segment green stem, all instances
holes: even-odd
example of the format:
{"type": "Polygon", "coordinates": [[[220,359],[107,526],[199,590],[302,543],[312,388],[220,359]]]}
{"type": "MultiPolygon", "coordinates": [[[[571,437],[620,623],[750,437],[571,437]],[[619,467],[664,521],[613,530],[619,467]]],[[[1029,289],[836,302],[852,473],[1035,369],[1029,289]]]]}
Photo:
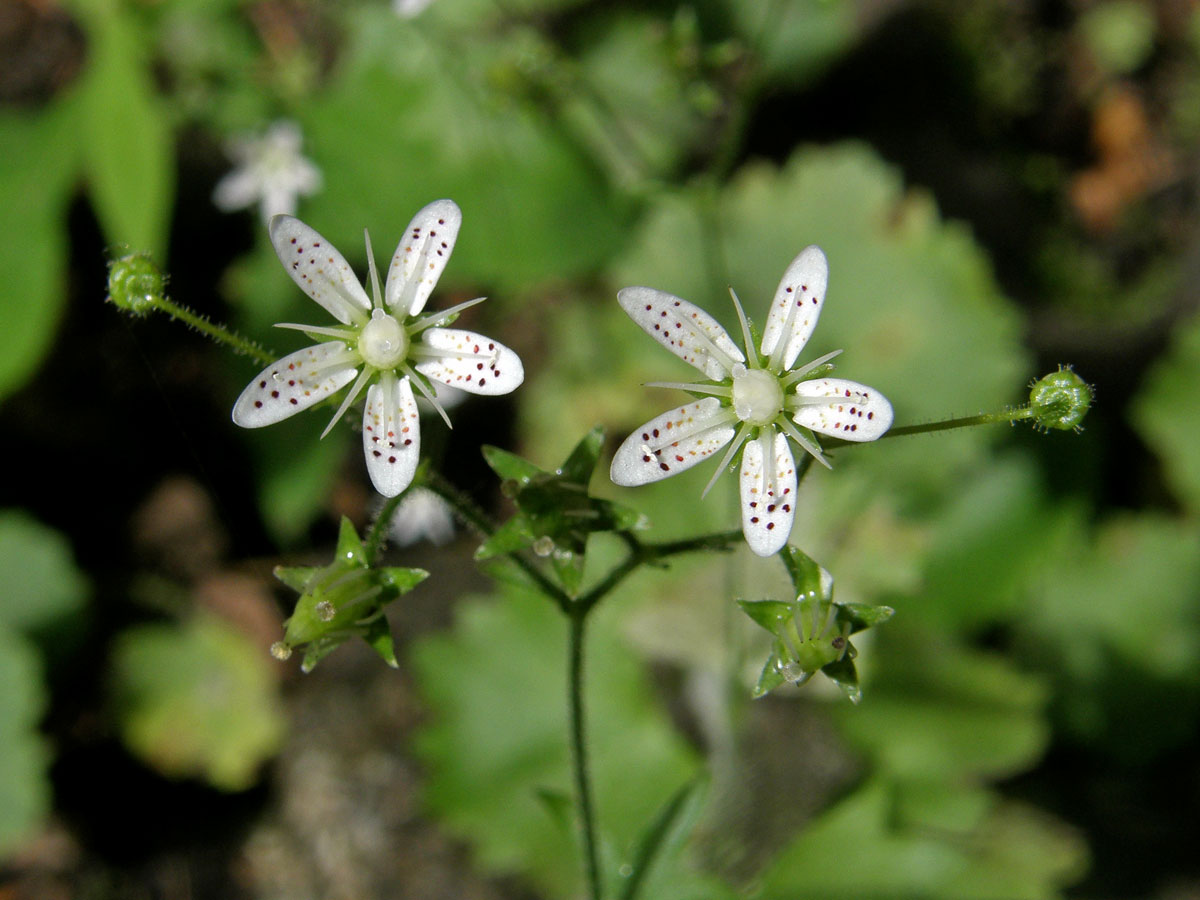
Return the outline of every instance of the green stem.
{"type": "MultiPolygon", "coordinates": [[[[1009,424],[1033,417],[1033,411],[1027,406],[1020,406],[1001,411],[948,419],[930,423],[918,424],[891,428],[877,440],[926,433],[930,433],[980,425],[1009,424]]],[[[840,447],[861,446],[861,442],[852,442],[833,438],[822,440],[822,447],[840,447]]]]}
{"type": "Polygon", "coordinates": [[[239,334],[224,326],[219,325],[185,307],[165,297],[157,297],[152,304],[154,308],[229,347],[237,354],[248,356],[263,365],[268,365],[276,360],[277,356],[257,343],[239,334]]]}
{"type": "Polygon", "coordinates": [[[383,541],[388,529],[391,520],[399,505],[412,488],[411,486],[396,496],[388,499],[380,510],[371,527],[364,545],[364,550],[368,564],[374,566],[382,549],[383,541]]]}
{"type": "Polygon", "coordinates": [[[576,604],[569,613],[568,664],[569,718],[571,758],[576,792],[585,876],[591,900],[599,900],[602,896],[602,882],[598,859],[596,831],[588,760],[583,692],[584,686],[584,639],[588,609],[576,604]]]}

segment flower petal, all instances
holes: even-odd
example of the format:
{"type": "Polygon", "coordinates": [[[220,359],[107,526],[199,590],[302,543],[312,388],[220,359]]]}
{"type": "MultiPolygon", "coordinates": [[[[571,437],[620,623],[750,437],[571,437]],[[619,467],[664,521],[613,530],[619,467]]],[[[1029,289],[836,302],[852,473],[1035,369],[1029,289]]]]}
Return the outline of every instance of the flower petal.
{"type": "Polygon", "coordinates": [[[304,292],[343,324],[363,323],[372,307],[371,302],[345,258],[315,230],[292,216],[278,215],[272,218],[269,227],[270,238],[278,256],[291,277],[304,292]]]}
{"type": "Polygon", "coordinates": [[[622,289],[618,294],[618,301],[632,319],[670,351],[701,371],[710,379],[721,380],[728,376],[733,364],[744,362],[744,357],[723,328],[714,318],[693,304],[668,293],[648,287],[636,286],[622,289]]]}
{"type": "Polygon", "coordinates": [[[389,497],[397,496],[411,484],[418,464],[420,443],[419,416],[409,377],[397,378],[392,372],[384,372],[379,382],[368,389],[363,422],[363,443],[368,472],[373,485],[380,494],[389,497]]]}
{"type": "Polygon", "coordinates": [[[415,355],[420,361],[413,367],[419,372],[443,384],[476,394],[497,395],[509,393],[521,384],[524,376],[523,365],[516,353],[504,345],[477,333],[457,329],[431,328],[422,333],[415,355]]]}
{"type": "Polygon", "coordinates": [[[391,261],[386,278],[385,303],[395,314],[416,315],[422,310],[447,263],[453,249],[462,220],[461,210],[453,200],[443,199],[429,204],[420,210],[413,218],[391,261]]]}
{"type": "Polygon", "coordinates": [[[233,421],[241,427],[256,428],[276,423],[323,400],[352,381],[358,373],[354,358],[340,340],[307,347],[281,358],[258,374],[237,399],[233,409],[233,421]]]}
{"type": "Polygon", "coordinates": [[[710,456],[728,443],[735,435],[734,416],[727,407],[723,409],[718,398],[706,398],[669,411],[651,420],[628,436],[614,455],[610,471],[612,482],[625,486],[636,486],[657,481],[686,470],[710,456]]]}
{"type": "Polygon", "coordinates": [[[798,397],[810,400],[823,400],[827,398],[827,402],[807,403],[794,411],[792,418],[796,423],[812,430],[844,440],[859,442],[873,441],[883,435],[893,423],[893,412],[890,402],[874,389],[856,382],[837,378],[824,378],[798,382],[795,393],[798,397]]]}
{"type": "Polygon", "coordinates": [[[790,369],[800,351],[808,341],[817,323],[826,294],[828,279],[828,264],[823,251],[815,245],[804,249],[788,267],[778,287],[769,312],[761,343],[761,352],[772,360],[770,367],[778,371],[790,369]]]}
{"type": "Polygon", "coordinates": [[[769,427],[763,429],[758,438],[747,442],[740,465],[740,494],[744,535],[750,548],[759,556],[769,556],[781,549],[789,538],[794,518],[794,507],[797,483],[794,458],[785,435],[769,427]],[[770,465],[764,469],[764,459],[769,459],[770,465]]]}

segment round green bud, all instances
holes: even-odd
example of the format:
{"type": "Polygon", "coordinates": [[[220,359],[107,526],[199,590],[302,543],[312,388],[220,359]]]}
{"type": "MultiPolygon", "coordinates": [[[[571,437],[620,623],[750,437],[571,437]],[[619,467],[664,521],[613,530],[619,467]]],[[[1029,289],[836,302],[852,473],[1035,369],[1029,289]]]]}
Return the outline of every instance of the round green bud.
{"type": "Polygon", "coordinates": [[[164,299],[165,276],[149,256],[142,253],[135,253],[110,261],[108,284],[109,300],[120,308],[136,315],[144,315],[164,299]]]}
{"type": "Polygon", "coordinates": [[[1060,366],[1059,370],[1033,382],[1030,393],[1030,411],[1035,424],[1041,428],[1061,430],[1080,430],[1080,424],[1093,403],[1094,395],[1092,387],[1085,382],[1068,366],[1060,366]]]}

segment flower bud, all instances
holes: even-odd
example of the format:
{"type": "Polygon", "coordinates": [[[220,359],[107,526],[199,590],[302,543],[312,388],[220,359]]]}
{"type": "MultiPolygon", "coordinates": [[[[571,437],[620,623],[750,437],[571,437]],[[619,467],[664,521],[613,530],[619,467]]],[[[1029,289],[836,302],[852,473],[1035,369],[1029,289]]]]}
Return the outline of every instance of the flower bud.
{"type": "Polygon", "coordinates": [[[1060,366],[1059,370],[1032,383],[1030,394],[1030,412],[1035,423],[1039,428],[1062,430],[1081,430],[1080,424],[1093,402],[1094,394],[1092,387],[1082,380],[1070,367],[1060,366]]]}
{"type": "Polygon", "coordinates": [[[164,299],[165,277],[149,255],[142,253],[134,253],[113,260],[109,263],[108,300],[120,308],[135,315],[144,315],[164,299]]]}

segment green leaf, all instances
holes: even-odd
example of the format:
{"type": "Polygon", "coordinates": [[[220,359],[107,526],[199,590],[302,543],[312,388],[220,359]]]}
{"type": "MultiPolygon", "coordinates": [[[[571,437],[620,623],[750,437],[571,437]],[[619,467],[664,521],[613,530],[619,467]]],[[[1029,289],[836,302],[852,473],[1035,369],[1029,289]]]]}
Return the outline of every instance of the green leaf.
{"type": "Polygon", "coordinates": [[[738,0],[724,0],[735,27],[771,78],[788,82],[802,82],[814,77],[848,48],[856,35],[857,6],[850,0],[783,0],[773,3],[745,3],[738,0]]]}
{"type": "Polygon", "coordinates": [[[663,897],[661,890],[653,890],[654,876],[662,871],[664,859],[679,852],[700,818],[707,798],[709,783],[707,776],[699,776],[680,787],[667,801],[645,830],[635,849],[630,867],[631,871],[619,894],[620,900],[636,900],[638,896],[663,897]],[[648,883],[652,887],[643,890],[648,883]]]}
{"type": "Polygon", "coordinates": [[[844,735],[872,760],[877,770],[902,779],[942,781],[961,778],[1000,777],[1024,770],[1039,758],[1049,738],[1049,729],[1042,716],[1048,693],[1039,679],[1023,673],[1001,657],[963,648],[948,640],[914,627],[905,616],[887,628],[871,646],[869,656],[873,669],[870,699],[860,707],[833,709],[844,735]]]}
{"type": "Polygon", "coordinates": [[[0,402],[30,377],[49,349],[63,310],[67,269],[65,218],[70,191],[77,174],[80,145],[74,137],[75,106],[62,101],[34,115],[0,111],[0,195],[7,199],[0,206],[0,231],[8,242],[6,274],[0,281],[0,313],[5,325],[0,331],[0,402]]]}
{"type": "MultiPolygon", "coordinates": [[[[430,776],[426,800],[452,834],[471,843],[476,863],[489,872],[520,872],[548,896],[565,896],[577,893],[579,874],[574,830],[564,834],[529,790],[531,783],[559,793],[573,790],[568,764],[566,707],[562,684],[566,666],[566,627],[546,600],[528,591],[513,591],[485,601],[473,600],[461,604],[451,633],[424,638],[415,645],[412,658],[431,716],[417,736],[417,748],[430,776]]],[[[586,697],[589,742],[602,843],[624,858],[635,845],[645,824],[681,784],[695,776],[696,759],[655,701],[641,666],[617,638],[617,624],[603,607],[589,620],[586,697]]],[[[614,884],[619,877],[614,870],[607,880],[614,884]]]]}
{"type": "Polygon", "coordinates": [[[363,227],[370,227],[376,246],[394,246],[411,214],[436,197],[455,197],[464,212],[463,229],[441,284],[443,292],[465,285],[485,285],[500,304],[550,280],[574,276],[595,268],[621,245],[623,216],[593,164],[539,109],[498,88],[496,74],[523,61],[508,58],[510,43],[485,32],[413,28],[381,5],[365,5],[349,13],[342,66],[327,89],[309,98],[298,112],[313,158],[320,160],[325,178],[325,189],[306,203],[305,219],[353,260],[361,244],[363,227]],[[397,178],[398,165],[420,176],[397,178]]]}
{"type": "MultiPolygon", "coordinates": [[[[50,754],[37,728],[46,708],[46,690],[43,684],[41,663],[34,647],[0,618],[0,683],[4,686],[0,693],[0,758],[0,860],[30,836],[49,811],[51,803],[51,787],[49,779],[50,754]]],[[[14,571],[5,567],[6,574],[14,571]]]]}
{"type": "Polygon", "coordinates": [[[1171,347],[1150,373],[1143,389],[1135,400],[1132,411],[1134,421],[1162,461],[1165,474],[1177,497],[1194,513],[1200,511],[1200,418],[1190,412],[1195,406],[1195,390],[1200,381],[1200,315],[1173,331],[1171,347]]]}
{"type": "Polygon", "coordinates": [[[134,17],[119,3],[81,6],[89,39],[89,64],[79,89],[82,108],[80,144],[89,181],[89,193],[108,241],[129,246],[161,260],[165,258],[174,184],[174,147],[165,107],[154,91],[145,43],[134,17]]]}
{"type": "Polygon", "coordinates": [[[88,591],[87,581],[75,565],[71,548],[65,537],[58,532],[41,524],[21,510],[0,510],[0,571],[4,572],[4,590],[0,592],[0,626],[26,631],[42,629],[81,610],[88,591]]]}
{"type": "MultiPolygon", "coordinates": [[[[985,795],[976,795],[968,808],[952,807],[968,814],[949,820],[913,816],[909,790],[877,776],[815,820],[785,848],[762,876],[761,900],[793,900],[797,898],[887,898],[918,897],[930,900],[1048,900],[1081,874],[1086,853],[1079,838],[1047,817],[1014,804],[999,804],[985,795]]],[[[939,798],[957,800],[961,792],[939,798]]]]}
{"type": "Polygon", "coordinates": [[[146,625],[124,631],[118,638],[111,660],[111,692],[120,735],[131,751],[168,777],[203,779],[221,790],[241,791],[255,784],[261,764],[277,752],[287,730],[271,659],[243,633],[212,617],[198,616],[179,625],[146,625]]]}

